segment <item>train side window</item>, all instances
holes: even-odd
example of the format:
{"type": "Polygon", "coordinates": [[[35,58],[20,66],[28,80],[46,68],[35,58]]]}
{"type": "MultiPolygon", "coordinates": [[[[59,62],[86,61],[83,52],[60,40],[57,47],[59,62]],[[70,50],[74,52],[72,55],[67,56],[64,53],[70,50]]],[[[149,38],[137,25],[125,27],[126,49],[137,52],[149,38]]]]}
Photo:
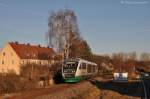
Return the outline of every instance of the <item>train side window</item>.
{"type": "Polygon", "coordinates": [[[86,69],[86,63],[84,63],[82,64],[83,68],[81,69],[86,69]]]}
{"type": "Polygon", "coordinates": [[[82,69],[82,62],[79,67],[79,69],[82,69]]]}
{"type": "Polygon", "coordinates": [[[96,66],[93,66],[93,72],[95,72],[96,68],[96,66]]]}
{"type": "Polygon", "coordinates": [[[92,67],[93,66],[89,65],[87,67],[87,72],[90,73],[92,72],[92,67]]]}
{"type": "Polygon", "coordinates": [[[94,72],[94,66],[92,64],[92,72],[94,72]]]}
{"type": "Polygon", "coordinates": [[[81,69],[86,69],[86,63],[81,63],[80,68],[81,69]]]}

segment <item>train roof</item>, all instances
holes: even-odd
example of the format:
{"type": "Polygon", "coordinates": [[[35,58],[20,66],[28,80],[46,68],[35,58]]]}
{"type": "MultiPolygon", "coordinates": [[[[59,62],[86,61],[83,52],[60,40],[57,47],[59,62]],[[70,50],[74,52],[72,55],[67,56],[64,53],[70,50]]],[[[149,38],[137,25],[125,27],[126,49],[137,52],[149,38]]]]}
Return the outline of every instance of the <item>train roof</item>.
{"type": "Polygon", "coordinates": [[[71,58],[64,61],[80,61],[88,63],[88,64],[97,65],[96,63],[92,62],[89,61],[81,58],[71,58]]]}

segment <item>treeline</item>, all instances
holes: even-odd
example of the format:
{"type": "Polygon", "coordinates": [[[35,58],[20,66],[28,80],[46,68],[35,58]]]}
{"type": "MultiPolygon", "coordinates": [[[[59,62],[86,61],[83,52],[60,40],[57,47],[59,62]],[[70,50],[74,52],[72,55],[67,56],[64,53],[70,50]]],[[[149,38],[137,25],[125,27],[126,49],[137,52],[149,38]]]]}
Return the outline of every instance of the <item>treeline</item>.
{"type": "Polygon", "coordinates": [[[122,53],[115,53],[111,55],[106,55],[102,56],[98,55],[92,55],[92,60],[94,61],[101,67],[104,62],[106,65],[107,66],[113,67],[114,69],[114,71],[119,71],[134,72],[138,70],[136,69],[142,69],[146,71],[150,71],[150,54],[148,53],[142,53],[142,54],[138,56],[136,52],[126,53],[120,52],[122,53]]]}
{"type": "Polygon", "coordinates": [[[118,69],[118,68],[121,69],[131,72],[135,72],[138,68],[141,68],[146,70],[147,67],[147,71],[150,70],[150,68],[148,70],[148,67],[150,67],[150,55],[149,53],[143,53],[139,55],[138,56],[136,52],[126,53],[120,52],[122,53],[115,53],[110,56],[110,59],[112,59],[112,62],[115,68],[118,69]]]}
{"type": "Polygon", "coordinates": [[[113,59],[119,59],[123,61],[133,60],[138,61],[150,61],[150,53],[147,53],[145,52],[138,55],[137,54],[136,52],[132,52],[128,53],[121,52],[119,53],[113,53],[110,57],[113,59]]]}

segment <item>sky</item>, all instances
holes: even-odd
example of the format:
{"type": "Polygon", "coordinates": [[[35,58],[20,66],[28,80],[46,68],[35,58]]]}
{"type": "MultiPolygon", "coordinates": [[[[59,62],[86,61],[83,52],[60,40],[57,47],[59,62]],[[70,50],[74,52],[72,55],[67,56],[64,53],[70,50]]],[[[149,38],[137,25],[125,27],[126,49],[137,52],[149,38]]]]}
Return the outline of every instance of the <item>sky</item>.
{"type": "Polygon", "coordinates": [[[6,43],[12,41],[17,41],[21,43],[41,44],[44,46],[46,46],[45,34],[48,32],[48,18],[51,12],[66,8],[71,9],[75,12],[78,20],[79,29],[82,37],[87,41],[91,48],[93,53],[102,54],[108,54],[120,52],[131,52],[135,51],[138,53],[146,52],[150,53],[150,0],[0,0],[0,48],[3,48],[6,43]]]}

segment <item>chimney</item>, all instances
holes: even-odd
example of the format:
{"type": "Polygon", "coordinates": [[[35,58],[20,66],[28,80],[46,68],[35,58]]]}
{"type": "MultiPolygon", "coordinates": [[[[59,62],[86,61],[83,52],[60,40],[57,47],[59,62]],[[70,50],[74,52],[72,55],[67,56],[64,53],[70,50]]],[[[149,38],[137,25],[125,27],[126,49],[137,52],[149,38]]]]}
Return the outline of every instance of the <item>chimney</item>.
{"type": "Polygon", "coordinates": [[[40,43],[38,46],[39,47],[41,47],[40,43]]]}
{"type": "Polygon", "coordinates": [[[16,42],[15,40],[15,44],[18,44],[17,40],[16,42]]]}
{"type": "Polygon", "coordinates": [[[28,46],[30,46],[30,43],[27,43],[28,46]]]}

